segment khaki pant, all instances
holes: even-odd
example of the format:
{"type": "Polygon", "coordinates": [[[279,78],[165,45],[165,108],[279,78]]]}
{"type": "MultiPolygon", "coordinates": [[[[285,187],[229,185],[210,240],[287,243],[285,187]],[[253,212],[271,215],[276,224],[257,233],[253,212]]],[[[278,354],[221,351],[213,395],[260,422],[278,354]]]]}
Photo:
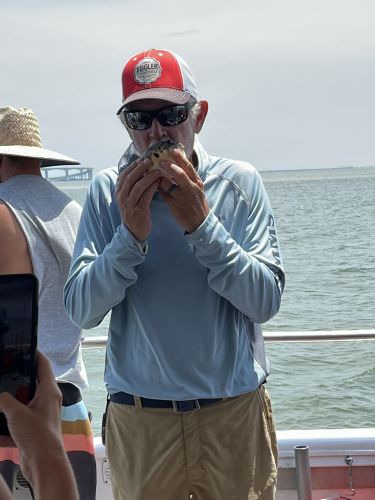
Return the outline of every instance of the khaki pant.
{"type": "Polygon", "coordinates": [[[277,461],[276,437],[270,402],[267,391],[262,386],[256,391],[204,407],[194,412],[178,414],[172,409],[154,409],[110,403],[108,408],[106,438],[108,455],[111,466],[112,485],[115,499],[120,500],[220,500],[274,500],[276,491],[277,461]]]}

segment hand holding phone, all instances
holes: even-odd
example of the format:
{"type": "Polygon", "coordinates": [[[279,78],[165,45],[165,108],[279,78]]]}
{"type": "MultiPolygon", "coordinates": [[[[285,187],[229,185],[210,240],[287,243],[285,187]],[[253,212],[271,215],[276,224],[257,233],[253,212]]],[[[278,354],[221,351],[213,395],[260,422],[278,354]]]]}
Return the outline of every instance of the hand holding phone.
{"type": "MultiPolygon", "coordinates": [[[[40,351],[36,353],[37,368],[37,385],[35,396],[28,405],[22,404],[8,393],[0,393],[0,409],[6,416],[11,436],[15,444],[20,451],[20,464],[23,475],[31,483],[36,498],[52,498],[56,500],[79,500],[79,495],[73,472],[66,453],[64,449],[61,426],[61,414],[62,394],[55,380],[51,366],[47,358],[40,351]]],[[[0,498],[6,497],[0,488],[0,498]]]]}
{"type": "MultiPolygon", "coordinates": [[[[29,403],[34,396],[36,383],[36,363],[38,300],[38,282],[36,276],[29,274],[15,274],[13,275],[0,275],[0,393],[8,392],[24,404],[29,403]]],[[[0,435],[10,435],[4,414],[0,413],[0,435]]]]}

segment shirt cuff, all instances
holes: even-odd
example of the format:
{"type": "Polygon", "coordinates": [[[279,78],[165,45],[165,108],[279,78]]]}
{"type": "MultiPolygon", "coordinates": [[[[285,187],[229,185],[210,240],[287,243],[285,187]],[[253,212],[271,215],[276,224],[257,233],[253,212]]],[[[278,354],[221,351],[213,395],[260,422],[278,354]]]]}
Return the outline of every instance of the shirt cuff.
{"type": "Polygon", "coordinates": [[[207,239],[207,235],[216,224],[217,224],[218,220],[214,213],[210,210],[205,220],[201,224],[194,232],[190,233],[186,233],[185,236],[189,242],[194,245],[202,243],[207,239]]]}
{"type": "Polygon", "coordinates": [[[147,254],[148,248],[148,244],[147,240],[139,242],[123,223],[119,230],[120,237],[124,240],[129,249],[131,249],[134,253],[138,253],[143,256],[147,254]]]}

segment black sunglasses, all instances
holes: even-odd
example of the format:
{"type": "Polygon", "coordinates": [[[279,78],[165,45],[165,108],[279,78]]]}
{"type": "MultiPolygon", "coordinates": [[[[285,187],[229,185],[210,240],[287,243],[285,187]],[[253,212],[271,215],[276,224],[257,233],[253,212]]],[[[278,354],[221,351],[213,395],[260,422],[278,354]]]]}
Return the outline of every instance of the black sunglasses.
{"type": "Polygon", "coordinates": [[[162,126],[170,127],[178,125],[184,122],[188,117],[189,112],[196,103],[196,101],[189,101],[188,103],[180,105],[172,105],[158,110],[152,111],[123,110],[122,113],[126,123],[129,128],[135,130],[145,130],[151,127],[153,119],[156,118],[162,126]]]}

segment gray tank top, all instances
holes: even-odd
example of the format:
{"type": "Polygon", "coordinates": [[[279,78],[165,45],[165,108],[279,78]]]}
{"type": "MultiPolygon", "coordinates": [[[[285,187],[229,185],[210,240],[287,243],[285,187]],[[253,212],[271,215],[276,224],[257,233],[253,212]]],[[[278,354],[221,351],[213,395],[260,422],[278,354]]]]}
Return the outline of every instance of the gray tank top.
{"type": "Polygon", "coordinates": [[[39,281],[38,348],[47,355],[51,362],[55,376],[59,381],[70,382],[81,388],[87,387],[87,376],[82,357],[81,344],[81,330],[71,322],[66,313],[63,301],[63,288],[67,279],[77,230],[81,213],[81,206],[42,177],[34,175],[17,175],[0,184],[0,199],[10,208],[17,219],[26,237],[34,271],[39,281]]]}

